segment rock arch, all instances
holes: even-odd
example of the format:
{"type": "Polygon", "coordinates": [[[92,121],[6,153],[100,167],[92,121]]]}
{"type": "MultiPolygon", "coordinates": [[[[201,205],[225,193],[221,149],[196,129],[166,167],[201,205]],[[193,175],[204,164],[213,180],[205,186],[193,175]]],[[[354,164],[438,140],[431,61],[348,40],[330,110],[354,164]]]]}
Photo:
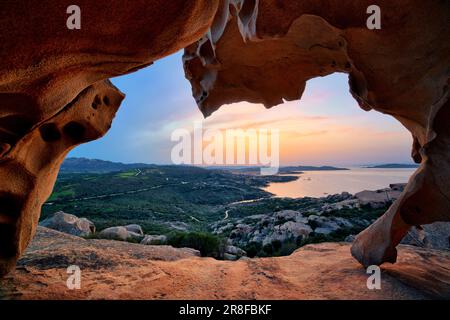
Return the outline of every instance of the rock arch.
{"type": "Polygon", "coordinates": [[[0,42],[2,46],[0,53],[0,276],[12,270],[34,234],[42,204],[50,194],[61,163],[68,151],[76,145],[101,137],[109,128],[124,95],[107,80],[111,77],[132,72],[149,65],[154,61],[185,47],[184,63],[187,77],[192,83],[194,97],[205,115],[210,114],[223,104],[243,100],[262,103],[269,107],[286,100],[299,99],[307,79],[336,72],[348,72],[351,92],[363,109],[372,109],[392,115],[410,131],[414,138],[412,157],[422,164],[410,181],[402,197],[376,222],[357,237],[351,253],[364,265],[395,261],[397,244],[412,225],[450,220],[450,149],[448,86],[450,58],[449,27],[450,7],[448,1],[432,0],[426,2],[419,0],[379,1],[383,21],[381,30],[366,29],[366,9],[371,3],[367,0],[350,1],[210,0],[136,1],[126,6],[119,0],[77,1],[82,17],[81,30],[68,30],[65,25],[66,15],[65,1],[44,0],[37,3],[22,1],[4,1],[0,3],[0,42]]]}

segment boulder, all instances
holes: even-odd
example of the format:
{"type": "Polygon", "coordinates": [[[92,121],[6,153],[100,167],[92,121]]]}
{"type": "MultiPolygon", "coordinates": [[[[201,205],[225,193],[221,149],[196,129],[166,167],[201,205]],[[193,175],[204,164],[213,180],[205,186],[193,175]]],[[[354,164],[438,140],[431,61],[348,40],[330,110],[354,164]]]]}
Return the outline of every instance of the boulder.
{"type": "MultiPolygon", "coordinates": [[[[268,234],[263,238],[262,243],[263,246],[271,243],[274,241],[278,241],[283,242],[289,239],[295,239],[298,237],[307,238],[313,230],[309,225],[300,222],[288,221],[283,224],[274,226],[273,228],[273,232],[268,234]]],[[[253,239],[259,239],[258,237],[253,239]]]]}
{"type": "Polygon", "coordinates": [[[234,261],[239,259],[239,257],[238,256],[227,253],[224,253],[223,258],[225,260],[230,261],[234,261]]]}
{"type": "Polygon", "coordinates": [[[131,224],[124,227],[130,232],[132,232],[141,236],[145,235],[144,234],[141,226],[136,224],[131,224]]]}
{"type": "Polygon", "coordinates": [[[145,245],[159,245],[166,244],[167,242],[167,237],[164,235],[145,235],[145,236],[140,243],[140,244],[145,245]]]}
{"type": "Polygon", "coordinates": [[[350,243],[354,241],[355,239],[355,235],[351,234],[353,235],[348,235],[344,240],[344,242],[350,242],[350,243]]]}
{"type": "Polygon", "coordinates": [[[125,227],[121,226],[116,226],[118,227],[110,227],[105,229],[101,231],[98,235],[99,238],[104,239],[118,240],[127,241],[129,238],[129,232],[125,227]]]}
{"type": "Polygon", "coordinates": [[[349,209],[357,208],[360,207],[360,203],[358,199],[348,199],[334,203],[325,204],[322,208],[323,211],[328,212],[336,210],[349,209]]]}
{"type": "Polygon", "coordinates": [[[374,208],[379,208],[384,206],[388,203],[394,201],[400,197],[401,191],[388,188],[382,189],[373,191],[369,190],[365,190],[357,193],[355,195],[361,205],[368,205],[374,208]]]}
{"type": "Polygon", "coordinates": [[[275,227],[275,230],[279,231],[280,233],[284,233],[288,237],[294,237],[296,238],[300,236],[305,237],[309,236],[309,234],[313,231],[311,227],[309,225],[299,222],[298,222],[289,221],[281,225],[275,227]]]}
{"type": "Polygon", "coordinates": [[[295,222],[304,223],[302,224],[307,224],[308,222],[308,218],[303,216],[301,214],[299,215],[295,218],[295,222]]]}
{"type": "Polygon", "coordinates": [[[252,227],[246,224],[239,224],[235,226],[235,227],[231,233],[232,235],[237,236],[242,236],[248,234],[252,231],[252,227]]]}
{"type": "Polygon", "coordinates": [[[79,218],[74,215],[60,211],[55,213],[51,216],[47,218],[40,223],[41,226],[45,227],[62,232],[77,236],[85,237],[95,233],[95,227],[94,223],[89,220],[85,218],[79,218]]]}
{"type": "Polygon", "coordinates": [[[334,231],[334,230],[329,228],[323,227],[319,227],[314,229],[314,233],[317,234],[327,235],[334,231]]]}
{"type": "Polygon", "coordinates": [[[438,222],[428,225],[424,225],[420,227],[414,227],[409,231],[407,235],[402,241],[403,244],[408,244],[426,248],[450,250],[450,222],[438,222]]]}
{"type": "Polygon", "coordinates": [[[393,190],[403,192],[403,191],[405,188],[407,184],[405,183],[393,183],[395,184],[390,184],[389,187],[393,190]]]}
{"type": "Polygon", "coordinates": [[[168,247],[172,248],[176,250],[178,250],[178,249],[185,253],[189,254],[196,257],[201,257],[201,254],[199,250],[191,248],[186,247],[180,248],[174,248],[171,246],[165,246],[163,247],[168,247]]]}
{"type": "Polygon", "coordinates": [[[239,257],[245,256],[248,254],[244,250],[238,247],[231,245],[229,245],[225,247],[225,253],[233,255],[239,257]]]}
{"type": "Polygon", "coordinates": [[[144,237],[144,235],[137,233],[129,231],[128,232],[128,241],[141,242],[144,237]]]}
{"type": "Polygon", "coordinates": [[[323,233],[327,234],[336,230],[340,229],[340,227],[337,222],[336,222],[331,218],[324,217],[322,216],[317,216],[313,215],[308,217],[308,221],[309,225],[313,228],[315,233],[323,233]]]}
{"type": "Polygon", "coordinates": [[[140,234],[127,230],[127,228],[123,226],[118,226],[114,227],[110,227],[103,230],[98,234],[98,237],[102,239],[120,240],[123,241],[135,241],[139,242],[142,240],[143,236],[140,234]]]}
{"type": "Polygon", "coordinates": [[[333,217],[332,220],[339,226],[343,228],[352,228],[354,225],[347,219],[340,217],[333,217]]]}
{"type": "Polygon", "coordinates": [[[289,220],[294,219],[299,215],[301,216],[301,213],[297,211],[289,210],[281,210],[283,211],[276,212],[275,215],[276,218],[281,219],[289,220]]]}

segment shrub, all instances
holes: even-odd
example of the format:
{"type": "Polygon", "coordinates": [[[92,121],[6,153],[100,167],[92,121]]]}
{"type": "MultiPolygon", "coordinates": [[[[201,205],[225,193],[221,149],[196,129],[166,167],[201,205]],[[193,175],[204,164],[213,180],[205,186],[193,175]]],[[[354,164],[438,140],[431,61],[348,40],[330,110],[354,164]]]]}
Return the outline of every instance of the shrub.
{"type": "Polygon", "coordinates": [[[212,234],[203,232],[190,232],[188,233],[176,233],[169,235],[168,240],[168,244],[179,248],[183,247],[187,247],[195,249],[200,251],[202,257],[211,257],[219,259],[223,259],[225,245],[225,241],[221,238],[212,234]]]}
{"type": "Polygon", "coordinates": [[[272,244],[268,243],[267,244],[263,246],[263,251],[266,255],[270,256],[271,254],[272,256],[273,250],[272,244]]]}
{"type": "Polygon", "coordinates": [[[297,244],[293,241],[288,241],[284,243],[278,252],[277,256],[286,256],[291,254],[298,248],[297,244]]]}
{"type": "Polygon", "coordinates": [[[257,242],[250,242],[248,245],[243,248],[247,253],[247,256],[251,258],[252,258],[258,255],[261,250],[262,246],[261,243],[257,242]]]}
{"type": "Polygon", "coordinates": [[[272,246],[274,251],[278,251],[282,246],[282,242],[281,241],[276,239],[277,240],[273,240],[272,242],[272,246]]]}

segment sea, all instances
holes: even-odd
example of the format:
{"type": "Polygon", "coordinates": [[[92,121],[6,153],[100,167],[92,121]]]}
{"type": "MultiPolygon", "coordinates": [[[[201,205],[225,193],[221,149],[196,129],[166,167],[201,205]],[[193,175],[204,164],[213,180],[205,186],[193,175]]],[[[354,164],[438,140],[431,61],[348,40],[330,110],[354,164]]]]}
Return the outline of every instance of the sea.
{"type": "Polygon", "coordinates": [[[352,194],[365,190],[375,190],[388,188],[390,184],[397,183],[406,183],[409,179],[415,170],[410,168],[393,169],[367,168],[349,168],[349,170],[311,171],[305,171],[299,174],[287,174],[298,176],[299,180],[281,183],[272,183],[264,189],[278,197],[290,197],[294,198],[301,197],[321,197],[346,191],[352,194]]]}

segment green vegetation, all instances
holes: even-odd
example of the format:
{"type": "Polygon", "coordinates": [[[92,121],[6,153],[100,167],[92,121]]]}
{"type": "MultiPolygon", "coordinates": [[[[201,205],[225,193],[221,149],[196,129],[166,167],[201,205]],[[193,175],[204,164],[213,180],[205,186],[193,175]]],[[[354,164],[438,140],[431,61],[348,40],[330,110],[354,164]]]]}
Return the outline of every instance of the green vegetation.
{"type": "Polygon", "coordinates": [[[135,177],[137,173],[133,171],[125,171],[127,172],[122,172],[118,173],[118,176],[122,178],[135,177]]]}
{"type": "Polygon", "coordinates": [[[218,259],[222,259],[223,257],[225,245],[225,241],[224,239],[209,233],[199,232],[192,232],[188,233],[174,233],[168,237],[168,244],[176,247],[180,248],[184,247],[193,248],[200,251],[202,257],[212,257],[218,259]]]}
{"type": "Polygon", "coordinates": [[[383,214],[390,206],[392,203],[391,201],[384,206],[379,208],[373,208],[367,205],[363,206],[359,208],[347,209],[335,210],[324,213],[323,216],[332,217],[340,217],[350,219],[358,218],[359,219],[365,219],[371,221],[375,220],[383,214]]]}
{"type": "MultiPolygon", "coordinates": [[[[283,240],[285,241],[275,240],[263,246],[261,243],[244,240],[243,243],[248,243],[241,248],[244,249],[249,257],[255,257],[282,256],[291,254],[297,249],[303,246],[310,244],[326,242],[343,242],[348,236],[358,234],[363,230],[371,223],[382,215],[389,207],[390,202],[384,206],[379,208],[373,208],[369,206],[363,206],[359,208],[337,210],[326,212],[322,212],[321,217],[341,217],[352,223],[353,227],[343,227],[328,234],[320,234],[312,232],[307,238],[299,237],[295,238],[293,237],[283,240]]],[[[249,218],[244,218],[241,223],[252,225],[254,222],[249,218]]],[[[294,221],[291,219],[282,219],[277,220],[276,225],[282,224],[288,221],[294,221]]],[[[309,226],[314,229],[318,227],[317,222],[313,221],[309,221],[309,226]]],[[[229,234],[232,228],[222,234],[233,238],[233,233],[229,234]]],[[[304,216],[308,216],[308,213],[302,212],[304,216]]],[[[264,222],[260,226],[266,227],[264,222]]],[[[278,199],[281,201],[284,199],[278,199]]]]}
{"type": "MultiPolygon", "coordinates": [[[[200,251],[201,255],[220,259],[223,258],[226,237],[238,241],[237,245],[246,251],[249,257],[281,256],[290,254],[298,248],[307,244],[329,241],[343,241],[347,236],[358,233],[385,212],[386,207],[376,209],[368,207],[345,209],[323,212],[323,206],[340,200],[329,198],[272,198],[271,194],[261,189],[270,182],[291,181],[293,176],[260,176],[252,174],[244,174],[222,170],[211,170],[187,166],[157,166],[151,165],[137,168],[127,165],[92,161],[88,164],[95,169],[93,173],[83,169],[81,160],[73,160],[69,165],[82,173],[61,172],[55,185],[53,193],[42,209],[41,220],[58,211],[62,211],[89,219],[94,222],[98,231],[114,226],[133,224],[141,225],[145,234],[156,234],[168,236],[168,243],[175,247],[190,247],[200,251]],[[237,239],[233,231],[234,225],[243,224],[254,227],[261,233],[263,229],[272,228],[294,220],[283,217],[276,217],[269,227],[267,220],[261,221],[260,215],[269,215],[283,210],[292,210],[300,212],[306,218],[318,212],[324,217],[341,217],[351,222],[352,228],[342,228],[327,235],[311,233],[308,238],[288,238],[282,241],[276,240],[263,246],[261,242],[255,242],[246,232],[237,239]],[[212,224],[218,224],[222,227],[220,237],[211,233],[214,229],[212,224]],[[125,168],[121,171],[102,172],[108,168],[125,168]]],[[[313,229],[317,226],[312,219],[309,224],[313,229]]]]}
{"type": "Polygon", "coordinates": [[[98,230],[108,227],[133,223],[141,224],[145,233],[154,234],[167,234],[175,229],[182,231],[208,231],[208,224],[223,218],[226,205],[233,202],[268,197],[272,195],[260,188],[278,177],[270,177],[241,175],[219,170],[209,170],[196,167],[182,166],[153,166],[145,168],[103,173],[79,173],[61,172],[55,185],[53,194],[43,207],[41,219],[45,219],[48,215],[61,210],[78,216],[88,218],[96,224],[98,230]]]}
{"type": "Polygon", "coordinates": [[[319,201],[315,198],[303,197],[305,198],[270,198],[262,199],[259,201],[246,203],[233,206],[229,208],[229,215],[236,218],[243,218],[254,215],[263,214],[284,210],[292,210],[306,212],[306,217],[309,211],[313,212],[314,209],[318,209],[322,206],[324,202],[319,201]]]}

